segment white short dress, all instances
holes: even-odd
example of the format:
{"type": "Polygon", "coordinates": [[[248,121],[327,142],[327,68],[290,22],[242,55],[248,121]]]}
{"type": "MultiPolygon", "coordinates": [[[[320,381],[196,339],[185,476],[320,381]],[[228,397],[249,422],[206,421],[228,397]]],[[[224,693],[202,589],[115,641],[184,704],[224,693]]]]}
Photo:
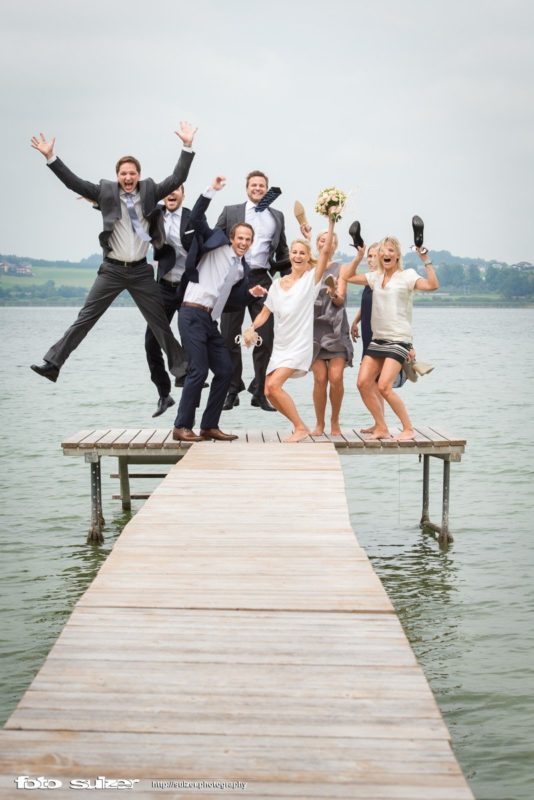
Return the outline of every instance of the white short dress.
{"type": "Polygon", "coordinates": [[[281,367],[287,367],[297,371],[290,377],[303,377],[310,369],[313,357],[314,302],[321,288],[321,283],[315,285],[315,268],[306,272],[288,291],[281,288],[281,278],[274,281],[264,302],[274,316],[274,341],[272,353],[266,372],[268,374],[281,367]]]}

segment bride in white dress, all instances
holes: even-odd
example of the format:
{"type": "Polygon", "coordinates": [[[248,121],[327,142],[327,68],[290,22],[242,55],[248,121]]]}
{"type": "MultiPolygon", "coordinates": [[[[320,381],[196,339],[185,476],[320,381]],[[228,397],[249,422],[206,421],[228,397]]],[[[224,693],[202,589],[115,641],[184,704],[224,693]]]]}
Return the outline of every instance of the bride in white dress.
{"type": "Polygon", "coordinates": [[[274,319],[274,342],[272,354],[266,371],[265,394],[271,404],[293,424],[293,433],[283,441],[288,442],[299,442],[309,435],[310,431],[299,415],[293,400],[283,387],[288,378],[302,377],[310,370],[313,357],[313,323],[315,299],[321,287],[322,276],[327,266],[334,232],[334,221],[330,219],[325,244],[316,263],[313,259],[309,241],[298,239],[292,242],[290,249],[291,273],[273,282],[265,301],[264,307],[244,335],[245,344],[252,344],[255,330],[263,325],[272,312],[274,319]]]}

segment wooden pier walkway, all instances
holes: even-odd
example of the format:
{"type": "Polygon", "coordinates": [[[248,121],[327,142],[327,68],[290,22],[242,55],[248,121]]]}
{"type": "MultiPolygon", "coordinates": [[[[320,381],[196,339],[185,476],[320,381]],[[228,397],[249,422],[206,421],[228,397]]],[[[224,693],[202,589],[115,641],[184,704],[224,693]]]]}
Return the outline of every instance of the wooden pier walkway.
{"type": "MultiPolygon", "coordinates": [[[[383,587],[351,530],[339,457],[332,443],[319,447],[243,443],[194,445],[169,473],[122,532],[105,564],[82,598],[35,679],[0,734],[0,797],[35,797],[35,789],[14,789],[17,776],[61,781],[52,796],[72,798],[72,780],[136,781],[131,792],[137,797],[338,798],[369,800],[474,800],[453,754],[446,726],[383,587]],[[204,781],[204,789],[183,787],[183,781],[204,781]]],[[[116,789],[97,791],[100,797],[116,797],[116,789]]]]}
{"type": "MultiPolygon", "coordinates": [[[[439,542],[445,545],[453,539],[449,527],[450,462],[459,462],[466,446],[466,440],[430,426],[420,426],[415,429],[416,434],[414,440],[398,442],[393,439],[378,441],[355,430],[345,431],[342,436],[310,436],[297,446],[308,446],[312,444],[332,444],[345,454],[358,455],[417,455],[423,462],[422,511],[420,527],[439,534],[439,542]],[[442,515],[440,524],[431,522],[429,516],[429,482],[431,457],[443,463],[442,515]]],[[[91,466],[91,523],[88,540],[100,542],[103,525],[102,502],[101,459],[106,456],[115,456],[118,460],[121,493],[119,497],[125,510],[131,509],[131,499],[147,499],[148,494],[131,494],[129,466],[133,465],[177,463],[191,445],[174,441],[172,437],[172,429],[90,429],[80,431],[64,440],[61,445],[64,455],[83,457],[91,466]]],[[[256,444],[281,443],[285,434],[274,430],[235,431],[239,436],[239,443],[256,444]]],[[[136,473],[132,477],[150,477],[145,473],[136,473]]],[[[154,477],[164,477],[158,473],[154,477]]]]}

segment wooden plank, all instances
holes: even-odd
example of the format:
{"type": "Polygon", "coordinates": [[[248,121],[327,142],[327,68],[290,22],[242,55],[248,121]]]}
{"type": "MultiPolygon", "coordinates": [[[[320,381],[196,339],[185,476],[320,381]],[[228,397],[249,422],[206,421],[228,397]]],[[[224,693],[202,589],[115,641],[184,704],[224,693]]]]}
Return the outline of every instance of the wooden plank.
{"type": "Polygon", "coordinates": [[[132,439],[129,445],[131,449],[145,448],[147,443],[157,430],[153,429],[144,429],[139,431],[137,435],[132,439]]]}
{"type": "Polygon", "coordinates": [[[440,425],[439,431],[435,427],[431,427],[431,429],[436,435],[442,439],[447,440],[448,444],[452,446],[465,446],[466,440],[452,434],[444,432],[440,425]]]}
{"type": "Polygon", "coordinates": [[[248,430],[246,433],[246,442],[253,444],[261,444],[263,441],[262,432],[258,429],[248,430]]]}
{"type": "Polygon", "coordinates": [[[283,434],[279,435],[277,431],[273,430],[262,430],[262,435],[264,443],[280,443],[282,438],[288,434],[283,434]]]}
{"type": "Polygon", "coordinates": [[[61,443],[61,447],[67,449],[73,449],[78,448],[81,442],[89,436],[94,433],[94,429],[86,429],[80,431],[65,439],[61,443]]]}
{"type": "Polygon", "coordinates": [[[127,429],[113,442],[113,448],[116,449],[123,450],[128,448],[132,440],[137,436],[140,431],[139,429],[127,429]]]}
{"type": "Polygon", "coordinates": [[[152,436],[146,445],[148,449],[162,448],[167,440],[172,439],[172,429],[156,429],[152,436]]]}
{"type": "Polygon", "coordinates": [[[100,438],[96,444],[97,449],[102,448],[112,447],[114,442],[125,433],[125,429],[123,428],[121,429],[110,429],[105,435],[100,438]]]}

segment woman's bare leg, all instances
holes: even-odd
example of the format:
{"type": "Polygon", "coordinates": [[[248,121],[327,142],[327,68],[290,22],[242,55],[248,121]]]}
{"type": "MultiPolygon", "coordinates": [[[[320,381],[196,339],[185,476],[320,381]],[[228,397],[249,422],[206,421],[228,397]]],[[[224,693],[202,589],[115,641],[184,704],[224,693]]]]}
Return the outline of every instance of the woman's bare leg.
{"type": "Polygon", "coordinates": [[[300,417],[298,413],[294,402],[288,393],[282,387],[287,380],[295,371],[294,369],[281,367],[266,376],[265,385],[265,394],[270,403],[293,424],[293,433],[283,441],[288,442],[297,442],[307,437],[310,433],[309,429],[300,417]]]}
{"type": "Polygon", "coordinates": [[[389,434],[384,415],[383,403],[380,402],[377,388],[376,379],[381,372],[384,360],[365,355],[362,360],[358,376],[358,389],[364,403],[372,415],[375,423],[372,434],[374,438],[387,438],[389,434]]]}
{"type": "Polygon", "coordinates": [[[415,434],[411,421],[404,403],[400,397],[393,389],[393,384],[401,369],[402,365],[394,359],[386,358],[380,376],[378,383],[378,389],[381,395],[390,406],[400,421],[402,426],[402,432],[393,438],[399,440],[406,440],[413,439],[415,434]]]}
{"type": "Polygon", "coordinates": [[[328,380],[330,384],[330,392],[329,392],[331,408],[331,435],[336,436],[340,436],[341,432],[339,420],[341,407],[344,395],[344,370],[346,366],[346,359],[342,357],[337,357],[330,360],[328,364],[328,380]]]}
{"type": "Polygon", "coordinates": [[[327,362],[321,359],[316,359],[312,365],[312,369],[314,378],[313,395],[313,400],[316,417],[316,424],[312,434],[318,436],[324,434],[325,422],[325,415],[327,396],[328,370],[327,362]]]}

